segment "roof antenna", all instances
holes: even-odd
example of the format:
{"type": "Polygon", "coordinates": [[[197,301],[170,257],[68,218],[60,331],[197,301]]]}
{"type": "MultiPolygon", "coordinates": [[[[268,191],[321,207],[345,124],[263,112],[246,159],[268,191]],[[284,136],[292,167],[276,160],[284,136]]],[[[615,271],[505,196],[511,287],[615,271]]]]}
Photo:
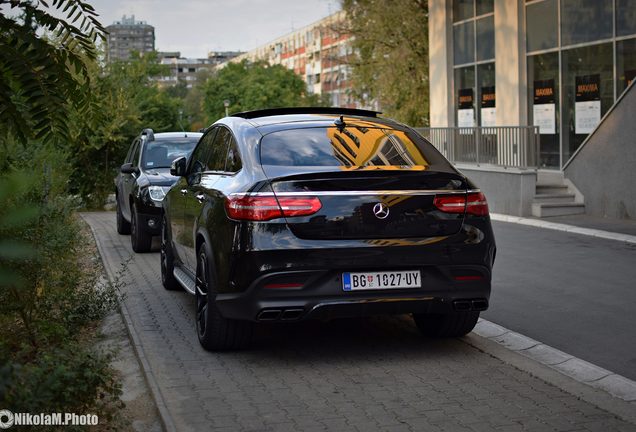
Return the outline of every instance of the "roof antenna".
{"type": "Polygon", "coordinates": [[[342,114],[334,123],[338,130],[341,132],[346,128],[346,122],[345,124],[342,114]]]}

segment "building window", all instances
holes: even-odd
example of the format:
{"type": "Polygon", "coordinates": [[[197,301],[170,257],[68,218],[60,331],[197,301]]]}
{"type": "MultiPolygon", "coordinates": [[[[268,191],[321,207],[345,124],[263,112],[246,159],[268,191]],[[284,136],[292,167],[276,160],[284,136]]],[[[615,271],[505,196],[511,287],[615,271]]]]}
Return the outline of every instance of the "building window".
{"type": "Polygon", "coordinates": [[[493,1],[469,0],[455,0],[453,4],[454,22],[453,26],[454,70],[454,98],[456,115],[455,119],[457,127],[494,126],[495,110],[495,68],[494,61],[495,53],[494,16],[493,1]]]}
{"type": "Polygon", "coordinates": [[[490,15],[476,20],[476,47],[477,61],[480,61],[494,59],[495,55],[494,23],[494,15],[490,15]]]}
{"type": "Polygon", "coordinates": [[[616,46],[617,72],[617,90],[618,96],[627,89],[627,88],[636,77],[636,38],[623,40],[617,42],[616,46]]]}
{"type": "Polygon", "coordinates": [[[624,36],[636,34],[636,0],[616,0],[616,32],[617,36],[624,36]]]}
{"type": "Polygon", "coordinates": [[[566,50],[562,52],[563,99],[562,146],[564,161],[568,159],[599,123],[602,117],[612,105],[614,101],[613,64],[612,43],[605,43],[566,50]]]}
{"type": "Polygon", "coordinates": [[[528,68],[528,86],[529,124],[539,126],[540,140],[539,166],[553,168],[559,168],[561,163],[560,156],[559,109],[559,59],[558,52],[552,52],[528,56],[527,62],[528,68]]]}
{"type": "Polygon", "coordinates": [[[561,45],[564,46],[606,39],[611,38],[613,34],[612,24],[613,6],[613,0],[561,0],[561,45]]]}
{"type": "Polygon", "coordinates": [[[527,42],[527,51],[529,52],[555,48],[558,42],[557,35],[557,20],[558,16],[557,9],[557,0],[549,0],[540,2],[527,5],[526,12],[527,42]]]}
{"type": "Polygon", "coordinates": [[[591,132],[596,128],[603,116],[636,75],[636,38],[629,37],[636,34],[636,0],[531,0],[526,4],[526,26],[528,81],[528,112],[529,124],[540,126],[540,158],[542,166],[558,168],[565,164],[591,132]]]}
{"type": "Polygon", "coordinates": [[[455,25],[453,30],[454,52],[454,64],[463,64],[475,62],[475,53],[474,55],[475,46],[474,21],[470,21],[462,24],[455,25]]]}

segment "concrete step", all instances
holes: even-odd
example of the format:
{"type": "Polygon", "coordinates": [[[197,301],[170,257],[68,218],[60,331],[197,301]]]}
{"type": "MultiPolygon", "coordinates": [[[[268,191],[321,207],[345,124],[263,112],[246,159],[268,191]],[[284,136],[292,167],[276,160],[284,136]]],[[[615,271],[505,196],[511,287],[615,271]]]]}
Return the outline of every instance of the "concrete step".
{"type": "Polygon", "coordinates": [[[538,217],[563,216],[568,215],[581,214],[585,214],[585,204],[572,202],[570,203],[532,203],[532,212],[533,216],[538,217]]]}
{"type": "Polygon", "coordinates": [[[540,195],[549,194],[565,194],[570,193],[568,186],[563,184],[557,185],[537,184],[536,187],[536,195],[542,194],[540,195]]]}
{"type": "Polygon", "coordinates": [[[533,203],[570,203],[574,202],[575,198],[575,194],[571,193],[539,193],[534,196],[533,203]]]}
{"type": "Polygon", "coordinates": [[[557,170],[537,170],[537,183],[540,184],[544,183],[549,184],[563,184],[564,178],[564,172],[557,170]]]}

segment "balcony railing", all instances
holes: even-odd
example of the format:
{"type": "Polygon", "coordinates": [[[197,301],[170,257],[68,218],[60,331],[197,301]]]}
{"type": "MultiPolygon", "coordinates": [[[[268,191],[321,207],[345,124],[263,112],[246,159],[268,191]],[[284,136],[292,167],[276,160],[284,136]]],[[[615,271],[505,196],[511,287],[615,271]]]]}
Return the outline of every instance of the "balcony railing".
{"type": "Polygon", "coordinates": [[[534,126],[503,126],[501,127],[483,127],[465,128],[453,127],[431,128],[416,128],[416,130],[426,138],[452,163],[470,163],[479,165],[486,164],[508,167],[529,168],[537,167],[537,163],[539,159],[539,128],[534,126]]]}

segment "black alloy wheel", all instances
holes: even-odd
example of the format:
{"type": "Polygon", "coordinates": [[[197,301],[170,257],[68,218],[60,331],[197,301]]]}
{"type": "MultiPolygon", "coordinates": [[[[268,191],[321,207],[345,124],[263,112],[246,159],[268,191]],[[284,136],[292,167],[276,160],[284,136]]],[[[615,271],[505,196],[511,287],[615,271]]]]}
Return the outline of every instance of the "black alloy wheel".
{"type": "Polygon", "coordinates": [[[121,209],[120,198],[118,193],[116,196],[116,219],[117,231],[119,234],[126,235],[130,234],[131,230],[131,226],[130,222],[126,221],[123,216],[121,209]]]}
{"type": "Polygon", "coordinates": [[[222,316],[215,303],[215,294],[211,282],[212,278],[207,253],[203,244],[199,250],[196,274],[195,296],[196,300],[196,327],[199,340],[204,349],[211,351],[233,350],[247,347],[251,341],[253,328],[253,322],[228,319],[222,316]]]}
{"type": "Polygon", "coordinates": [[[134,203],[131,207],[131,244],[133,251],[138,253],[143,252],[147,252],[150,250],[152,241],[152,236],[144,230],[140,223],[141,221],[135,206],[134,207],[134,203]]]}
{"type": "Polygon", "coordinates": [[[171,242],[168,236],[167,219],[164,217],[162,221],[160,254],[161,276],[162,284],[166,290],[178,290],[183,289],[174,276],[174,259],[171,242]]]}

